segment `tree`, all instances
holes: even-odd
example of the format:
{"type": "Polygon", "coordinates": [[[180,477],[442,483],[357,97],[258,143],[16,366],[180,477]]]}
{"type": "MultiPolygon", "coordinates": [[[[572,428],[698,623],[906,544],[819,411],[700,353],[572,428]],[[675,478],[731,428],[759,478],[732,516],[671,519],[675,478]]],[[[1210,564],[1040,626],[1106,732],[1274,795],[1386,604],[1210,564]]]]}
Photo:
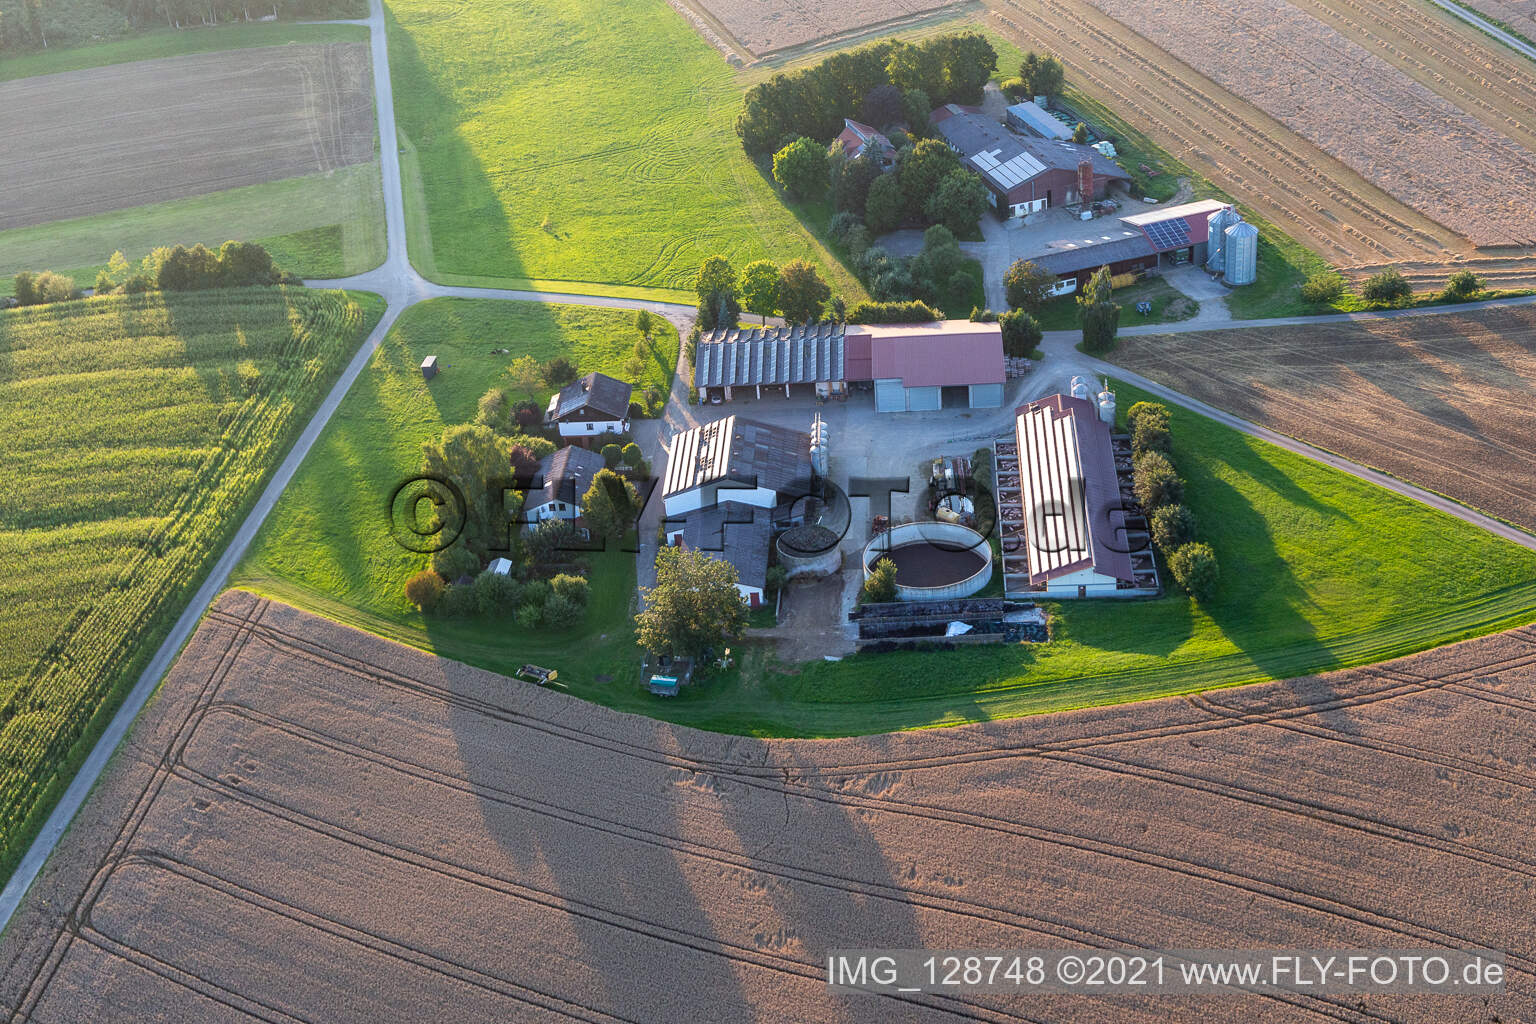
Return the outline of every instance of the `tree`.
{"type": "Polygon", "coordinates": [[[1147,452],[1159,452],[1166,455],[1171,452],[1171,435],[1167,420],[1149,416],[1144,416],[1137,421],[1132,429],[1132,451],[1135,456],[1147,452]]]}
{"type": "Polygon", "coordinates": [[[936,52],[943,68],[946,98],[953,102],[974,104],[982,102],[984,88],[997,66],[997,53],[983,35],[974,30],[931,38],[925,44],[936,52]]]}
{"type": "Polygon", "coordinates": [[[585,616],[586,611],[585,607],[577,604],[569,598],[553,593],[544,603],[542,610],[542,624],[551,629],[569,629],[580,623],[585,616]]]}
{"type": "Polygon", "coordinates": [[[622,451],[619,445],[612,443],[602,445],[600,452],[608,468],[612,469],[617,467],[620,463],[622,451]]]}
{"type": "Polygon", "coordinates": [[[271,285],[278,281],[279,272],[266,248],[258,244],[230,240],[221,245],[217,258],[220,282],[227,287],[254,285],[271,285]]]}
{"type": "Polygon", "coordinates": [[[878,129],[883,129],[902,120],[905,114],[903,93],[896,85],[885,83],[876,87],[866,94],[860,108],[861,118],[864,122],[878,129]]]}
{"type": "Polygon", "coordinates": [[[814,198],[822,194],[828,184],[828,156],[826,147],[803,135],[774,154],[771,171],[775,180],[792,198],[805,199],[814,198]]]}
{"type": "Polygon", "coordinates": [[[887,65],[887,72],[890,82],[901,90],[920,89],[929,97],[942,96],[945,92],[945,77],[943,64],[938,54],[929,46],[897,42],[892,46],[887,65]]]}
{"type": "Polygon", "coordinates": [[[130,265],[120,249],[112,253],[108,263],[107,270],[114,284],[124,284],[128,279],[130,272],[130,265]]]}
{"type": "Polygon", "coordinates": [[[31,271],[23,271],[16,274],[13,279],[13,295],[17,303],[22,306],[37,304],[35,281],[37,276],[31,271]]]}
{"type": "Polygon", "coordinates": [[[160,289],[172,291],[200,290],[215,287],[221,282],[222,275],[218,256],[200,243],[190,248],[181,245],[177,245],[168,250],[156,250],[158,257],[156,280],[160,289]]]}
{"type": "Polygon", "coordinates": [[[632,442],[625,445],[621,452],[621,458],[624,464],[632,470],[639,470],[644,464],[644,457],[641,448],[636,444],[632,442]]]}
{"type": "Polygon", "coordinates": [[[512,577],[487,570],[478,575],[472,582],[472,591],[477,609],[481,615],[492,615],[513,613],[520,601],[523,589],[512,577]]]}
{"type": "Polygon", "coordinates": [[[879,235],[892,231],[899,227],[904,219],[906,207],[902,187],[896,175],[886,173],[872,183],[868,191],[865,210],[865,224],[872,235],[879,235]]]}
{"type": "Polygon", "coordinates": [[[850,160],[845,158],[831,162],[829,173],[831,184],[833,206],[835,210],[852,214],[856,218],[863,218],[870,187],[882,174],[881,166],[871,149],[867,149],[859,158],[850,160]]]}
{"type": "Polygon", "coordinates": [[[1219,568],[1214,551],[1206,543],[1195,542],[1185,544],[1175,550],[1169,558],[1169,567],[1177,584],[1199,602],[1207,601],[1214,595],[1219,579],[1219,568]]]}
{"type": "Polygon", "coordinates": [[[862,594],[864,601],[872,603],[884,603],[896,600],[897,594],[897,567],[889,558],[881,558],[873,566],[863,585],[862,594]]]}
{"type": "Polygon", "coordinates": [[[930,94],[920,88],[910,88],[903,92],[904,117],[913,134],[923,134],[927,132],[932,108],[930,94]]]}
{"type": "Polygon", "coordinates": [[[1442,294],[1443,298],[1448,301],[1460,302],[1469,300],[1483,290],[1484,282],[1471,270],[1462,270],[1451,275],[1442,294]]]}
{"type": "Polygon", "coordinates": [[[696,275],[695,286],[696,293],[701,300],[725,293],[733,293],[737,279],[737,273],[728,259],[720,255],[715,255],[705,259],[696,275]]]}
{"type": "Polygon", "coordinates": [[[906,213],[913,219],[921,219],[925,211],[927,201],[937,190],[944,178],[961,167],[957,154],[941,139],[923,139],[910,149],[903,150],[898,161],[897,173],[905,203],[906,213]]]}
{"type": "Polygon", "coordinates": [[[1375,305],[1395,305],[1404,302],[1412,297],[1412,286],[1396,268],[1390,267],[1367,279],[1362,288],[1362,297],[1375,305]]]}
{"type": "Polygon", "coordinates": [[[434,552],[431,557],[431,568],[446,581],[452,583],[466,576],[473,577],[480,573],[482,566],[482,560],[462,544],[455,543],[441,550],[434,552]]]}
{"type": "Polygon", "coordinates": [[[34,287],[36,303],[54,303],[68,301],[79,297],[80,293],[73,278],[48,271],[44,271],[36,276],[34,287]]]}
{"type": "Polygon", "coordinates": [[[1344,291],[1344,281],[1338,274],[1331,272],[1320,272],[1310,276],[1300,289],[1300,295],[1303,300],[1316,305],[1328,305],[1340,298],[1344,291]]]}
{"type": "Polygon", "coordinates": [[[545,370],[533,356],[525,355],[514,360],[508,369],[508,375],[516,390],[527,394],[530,400],[536,400],[545,388],[545,370]]]}
{"type": "Polygon", "coordinates": [[[1089,139],[1089,131],[1087,125],[1083,122],[1079,121],[1074,128],[1071,138],[1072,142],[1078,144],[1086,144],[1089,139]]]}
{"type": "Polygon", "coordinates": [[[435,607],[443,595],[444,585],[442,578],[435,572],[427,569],[413,575],[406,581],[404,591],[407,600],[424,612],[429,612],[435,607]]]}
{"type": "Polygon", "coordinates": [[[94,294],[99,295],[105,295],[111,293],[115,287],[109,273],[106,269],[102,269],[97,274],[93,288],[94,294]]]}
{"type": "Polygon", "coordinates": [[[1019,76],[1029,97],[1043,96],[1049,99],[1059,96],[1064,85],[1064,69],[1060,61],[1053,56],[1037,54],[1031,50],[1024,57],[1020,67],[1019,76]]]}
{"type": "MultiPolygon", "coordinates": [[[[424,468],[426,475],[450,481],[464,501],[462,542],[483,560],[489,551],[508,547],[510,523],[521,507],[521,498],[515,491],[507,493],[510,444],[487,427],[477,424],[460,424],[446,428],[439,442],[424,444],[424,468]]],[[[456,515],[459,509],[447,508],[448,513],[456,515]]],[[[440,518],[446,506],[438,506],[440,518]]]]}
{"type": "Polygon", "coordinates": [[[1056,283],[1056,277],[1032,261],[1020,259],[1011,264],[1004,276],[1005,296],[1010,307],[1036,313],[1042,309],[1056,283]]]}
{"type": "Polygon", "coordinates": [[[771,261],[766,259],[752,262],[743,269],[739,289],[746,310],[761,315],[765,324],[767,316],[774,314],[778,310],[780,268],[771,261]]]}
{"type": "Polygon", "coordinates": [[[610,468],[598,470],[581,502],[582,516],[593,533],[599,536],[615,539],[621,538],[633,526],[640,509],[640,500],[637,488],[610,468]]]}
{"type": "Polygon", "coordinates": [[[478,401],[475,423],[485,426],[499,433],[510,433],[512,422],[512,404],[505,389],[494,387],[484,393],[478,401]]]}
{"type": "Polygon", "coordinates": [[[803,260],[794,260],[781,267],[778,285],[778,302],[787,323],[794,324],[808,323],[819,320],[831,295],[831,289],[821,277],[815,267],[803,260]]]}
{"type": "Polygon", "coordinates": [[[537,566],[546,564],[553,560],[557,554],[575,547],[576,536],[574,528],[568,520],[555,518],[545,520],[526,532],[523,537],[523,552],[530,565],[537,566]]]}
{"type": "Polygon", "coordinates": [[[946,226],[957,235],[966,234],[975,230],[980,219],[990,207],[990,194],[978,176],[962,168],[951,172],[942,179],[938,187],[925,204],[925,213],[932,222],[946,226]]]}
{"type": "Polygon", "coordinates": [[[1121,307],[1112,300],[1113,288],[1109,267],[1104,266],[1094,273],[1089,282],[1077,299],[1082,312],[1083,345],[1085,350],[1091,353],[1104,352],[1113,347],[1118,329],[1121,307]]]}
{"type": "Polygon", "coordinates": [[[1013,310],[1002,314],[997,318],[1001,328],[1003,349],[1006,356],[1025,358],[1038,348],[1043,337],[1043,332],[1037,321],[1028,313],[1023,310],[1013,310]]]}
{"type": "Polygon", "coordinates": [[[549,387],[560,388],[575,381],[579,375],[577,366],[567,357],[559,355],[544,367],[544,381],[549,387]]]}
{"type": "Polygon", "coordinates": [[[646,341],[650,341],[655,325],[655,317],[649,310],[641,309],[636,312],[635,323],[636,329],[646,341]]]}
{"type": "Polygon", "coordinates": [[[635,618],[640,646],[653,653],[696,657],[708,649],[720,647],[739,639],[747,623],[747,610],[737,589],[738,575],[735,567],[725,560],[711,557],[703,552],[676,547],[662,547],[656,556],[656,586],[640,588],[645,608],[635,618]]]}
{"type": "Polygon", "coordinates": [[[1196,527],[1194,516],[1184,504],[1172,504],[1156,509],[1151,517],[1151,533],[1154,543],[1167,554],[1194,539],[1196,527]]]}
{"type": "Polygon", "coordinates": [[[1183,498],[1183,484],[1166,455],[1156,452],[1147,452],[1134,460],[1135,494],[1144,511],[1150,514],[1162,506],[1179,503],[1183,498]]]}

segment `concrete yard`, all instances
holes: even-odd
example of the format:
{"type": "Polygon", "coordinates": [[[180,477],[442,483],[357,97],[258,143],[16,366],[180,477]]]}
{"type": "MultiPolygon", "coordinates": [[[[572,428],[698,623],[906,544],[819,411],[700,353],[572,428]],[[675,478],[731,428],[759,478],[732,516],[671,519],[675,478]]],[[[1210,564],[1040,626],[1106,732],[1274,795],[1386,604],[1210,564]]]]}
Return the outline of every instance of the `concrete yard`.
{"type": "MultiPolygon", "coordinates": [[[[835,996],[825,989],[823,956],[850,947],[1487,947],[1507,952],[1508,986],[1477,1019],[1528,1020],[1536,1013],[1536,930],[1526,897],[1536,877],[1527,839],[1536,823],[1531,754],[1536,731],[1536,632],[1528,628],[1369,669],[1172,700],[956,728],[833,741],[772,741],[702,733],[606,709],[443,660],[235,591],[213,610],[37,883],[0,947],[0,1005],[37,1024],[106,1020],[396,1022],[431,1020],[1084,1021],[1208,1021],[1212,1003],[1183,998],[835,996]]],[[[1282,995],[1220,999],[1222,1019],[1268,1024],[1332,1020],[1469,1021],[1470,1006],[1447,996],[1336,999],[1282,995]]]]}

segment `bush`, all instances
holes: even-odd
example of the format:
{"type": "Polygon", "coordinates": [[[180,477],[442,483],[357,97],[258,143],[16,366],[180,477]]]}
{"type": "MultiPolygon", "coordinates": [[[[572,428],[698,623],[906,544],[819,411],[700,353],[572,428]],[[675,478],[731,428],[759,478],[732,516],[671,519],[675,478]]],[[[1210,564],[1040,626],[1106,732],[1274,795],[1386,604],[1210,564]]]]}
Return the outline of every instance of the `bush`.
{"type": "Polygon", "coordinates": [[[1151,516],[1150,526],[1153,541],[1163,552],[1171,552],[1193,540],[1195,535],[1196,525],[1193,515],[1186,505],[1180,504],[1170,504],[1157,509],[1151,516]]]}
{"type": "Polygon", "coordinates": [[[989,323],[994,323],[999,321],[999,313],[990,309],[983,309],[980,307],[973,307],[969,318],[972,322],[989,323]]]}
{"type": "Polygon", "coordinates": [[[496,615],[514,612],[520,602],[522,586],[509,576],[497,574],[487,570],[476,577],[472,585],[472,593],[478,612],[483,615],[496,615]]]}
{"type": "Polygon", "coordinates": [[[435,572],[429,569],[414,574],[405,582],[405,598],[423,612],[429,612],[437,606],[443,595],[445,588],[442,578],[435,572]]]}
{"type": "Polygon", "coordinates": [[[54,303],[67,301],[78,298],[80,293],[73,278],[45,270],[37,276],[35,283],[36,301],[40,303],[54,303]]]}
{"type": "Polygon", "coordinates": [[[921,301],[891,302],[876,302],[864,301],[854,305],[847,313],[847,323],[854,324],[928,323],[940,319],[939,314],[931,307],[921,301]]]}
{"type": "Polygon", "coordinates": [[[1134,456],[1139,456],[1149,452],[1157,452],[1166,455],[1171,454],[1171,436],[1168,422],[1164,419],[1154,416],[1141,416],[1132,430],[1132,448],[1134,456]]]}
{"type": "Polygon", "coordinates": [[[625,445],[621,451],[621,461],[632,470],[637,470],[644,465],[643,453],[637,444],[632,442],[625,445]]]}
{"type": "Polygon", "coordinates": [[[543,623],[544,609],[542,605],[530,603],[525,598],[523,603],[519,606],[515,614],[515,621],[520,628],[527,629],[533,629],[538,627],[543,623]]]}
{"type": "Polygon", "coordinates": [[[775,594],[787,584],[789,578],[787,569],[780,565],[775,565],[767,569],[765,587],[767,594],[775,594]]]}
{"type": "MultiPolygon", "coordinates": [[[[579,375],[578,368],[568,357],[560,356],[548,363],[544,369],[545,382],[552,388],[560,388],[575,381],[579,375]]],[[[643,339],[639,344],[644,345],[643,339]]]]}
{"type": "Polygon", "coordinates": [[[516,424],[521,428],[526,429],[539,426],[543,421],[543,410],[533,401],[524,399],[515,404],[513,415],[516,424]]]}
{"type": "Polygon", "coordinates": [[[1006,356],[1021,358],[1028,357],[1040,344],[1044,335],[1037,321],[1022,309],[1008,311],[997,318],[1001,328],[1003,350],[1006,356]]]}
{"type": "Polygon", "coordinates": [[[1148,452],[1135,459],[1135,494],[1144,511],[1149,514],[1166,505],[1180,503],[1183,499],[1183,483],[1168,458],[1160,452],[1148,452]]]}
{"type": "Polygon", "coordinates": [[[479,607],[476,599],[473,584],[469,585],[453,585],[446,588],[435,609],[435,615],[447,618],[459,618],[479,614],[479,607]]]}
{"type": "Polygon", "coordinates": [[[1388,268],[1368,279],[1362,288],[1362,298],[1376,305],[1398,305],[1412,298],[1412,286],[1396,268],[1388,268]]]}
{"type": "Polygon", "coordinates": [[[892,231],[900,227],[905,215],[906,205],[901,186],[895,174],[885,174],[871,183],[866,200],[865,221],[868,231],[876,236],[892,231]]]}
{"type": "Polygon", "coordinates": [[[846,246],[851,232],[856,228],[862,226],[862,220],[854,213],[845,211],[833,215],[829,222],[828,233],[831,240],[838,244],[846,246]]]}
{"type": "Polygon", "coordinates": [[[542,608],[542,622],[549,629],[568,629],[580,623],[585,616],[586,611],[585,606],[559,594],[553,594],[542,608]]]}
{"type": "Polygon", "coordinates": [[[552,598],[562,598],[584,609],[589,600],[589,582],[586,577],[572,574],[559,574],[548,580],[552,598]]]}
{"type": "Polygon", "coordinates": [[[1219,580],[1219,568],[1214,551],[1206,543],[1192,542],[1177,548],[1169,558],[1169,568],[1177,584],[1197,601],[1204,602],[1213,596],[1219,580]]]}
{"type": "Polygon", "coordinates": [[[874,565],[870,575],[863,584],[862,592],[865,602],[878,603],[895,601],[897,592],[897,566],[888,558],[881,558],[874,565]]]}
{"type": "Polygon", "coordinates": [[[791,197],[801,199],[815,198],[824,191],[828,183],[828,155],[826,147],[812,139],[803,136],[776,152],[772,161],[772,173],[775,180],[791,197]]]}
{"type": "Polygon", "coordinates": [[[1126,414],[1128,429],[1133,433],[1138,422],[1144,417],[1154,418],[1167,427],[1169,420],[1169,412],[1166,406],[1160,403],[1144,401],[1139,401],[1130,406],[1126,414]]]}
{"type": "Polygon", "coordinates": [[[35,285],[36,275],[29,271],[23,271],[16,274],[13,279],[13,295],[18,305],[23,306],[32,305],[38,302],[35,285]]]}
{"type": "Polygon", "coordinates": [[[480,558],[464,544],[454,544],[431,555],[431,569],[446,581],[454,582],[463,577],[474,577],[480,573],[482,566],[480,558]]]}
{"type": "Polygon", "coordinates": [[[1330,272],[1322,272],[1313,275],[1301,286],[1300,295],[1304,301],[1318,305],[1328,305],[1338,300],[1344,292],[1344,281],[1338,274],[1330,272]]]}
{"type": "Polygon", "coordinates": [[[1442,298],[1448,301],[1459,302],[1470,300],[1483,290],[1485,284],[1475,273],[1469,270],[1462,270],[1452,275],[1448,280],[1445,288],[1442,293],[1442,298]]]}
{"type": "Polygon", "coordinates": [[[1010,102],[1017,103],[1032,98],[1028,94],[1024,81],[1020,78],[1014,77],[1003,80],[1000,85],[1000,89],[1010,102]]]}
{"type": "Polygon", "coordinates": [[[115,290],[115,285],[108,271],[104,269],[98,272],[93,288],[94,294],[99,296],[108,294],[115,290]]]}

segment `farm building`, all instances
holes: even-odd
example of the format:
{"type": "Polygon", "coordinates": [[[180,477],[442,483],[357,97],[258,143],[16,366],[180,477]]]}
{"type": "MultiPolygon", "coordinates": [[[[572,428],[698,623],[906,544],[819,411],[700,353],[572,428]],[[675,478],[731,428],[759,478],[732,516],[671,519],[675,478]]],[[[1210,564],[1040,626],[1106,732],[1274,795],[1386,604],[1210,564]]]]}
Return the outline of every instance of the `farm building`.
{"type": "Polygon", "coordinates": [[[1078,204],[1083,200],[1082,188],[1086,184],[1090,201],[1104,198],[1112,182],[1129,183],[1129,174],[1091,146],[1044,138],[1020,137],[985,115],[951,104],[936,109],[930,117],[935,128],[961,157],[964,164],[979,174],[993,196],[997,214],[1003,218],[1020,217],[1049,208],[1078,204]]]}
{"type": "Polygon", "coordinates": [[[975,408],[994,408],[1002,405],[1005,376],[999,325],[956,320],[919,324],[891,325],[815,325],[808,327],[714,331],[699,338],[693,379],[701,402],[729,401],[747,390],[761,399],[764,388],[782,388],[787,397],[797,384],[822,396],[845,394],[851,384],[872,384],[879,412],[939,410],[946,401],[975,408]]]}
{"type": "Polygon", "coordinates": [[[894,156],[894,148],[887,137],[872,127],[850,119],[844,118],[844,130],[838,136],[836,141],[842,144],[845,153],[851,159],[857,159],[869,151],[883,169],[892,166],[894,156]]]}
{"type": "Polygon", "coordinates": [[[1016,130],[1030,133],[1044,138],[1060,140],[1070,140],[1074,129],[1033,101],[1023,101],[1007,108],[1006,115],[1008,125],[1016,130]]]}
{"type": "Polygon", "coordinates": [[[805,433],[732,415],[680,433],[673,438],[662,483],[663,509],[669,520],[677,520],[691,512],[729,502],[771,509],[810,493],[809,435],[805,433]]]}
{"type": "Polygon", "coordinates": [[[552,397],[545,414],[546,425],[558,427],[561,438],[578,438],[608,434],[623,434],[629,430],[629,409],[633,385],[599,373],[590,373],[562,389],[552,397]]]}
{"type": "Polygon", "coordinates": [[[1067,598],[1141,595],[1157,591],[1148,553],[1132,554],[1111,425],[1114,415],[1113,395],[1104,392],[1097,406],[1089,399],[1057,394],[1018,408],[1015,424],[1015,444],[998,450],[998,498],[1002,523],[1005,591],[1010,596],[1067,598]]]}
{"type": "Polygon", "coordinates": [[[525,519],[531,525],[550,519],[576,520],[581,514],[580,504],[597,472],[606,467],[605,459],[595,451],[575,446],[567,446],[542,459],[535,485],[527,491],[524,508],[525,519]]]}
{"type": "Polygon", "coordinates": [[[702,334],[696,346],[694,381],[701,401],[712,399],[731,400],[738,389],[750,389],[761,399],[763,387],[782,388],[787,398],[794,387],[813,388],[820,397],[845,393],[845,327],[836,323],[761,329],[718,329],[702,334]]]}
{"type": "Polygon", "coordinates": [[[1108,220],[1083,225],[1081,235],[1052,242],[1045,251],[1027,258],[1058,278],[1060,284],[1055,294],[1069,294],[1085,283],[1100,267],[1109,266],[1112,274],[1141,273],[1158,267],[1192,263],[1198,265],[1206,262],[1210,215],[1226,206],[1215,199],[1196,202],[1119,218],[1118,224],[1110,227],[1108,220]]]}
{"type": "Polygon", "coordinates": [[[737,569],[737,590],[750,607],[759,607],[764,598],[773,529],[771,509],[735,501],[725,501],[711,507],[694,510],[684,516],[681,523],[668,522],[667,541],[727,561],[737,569]]]}

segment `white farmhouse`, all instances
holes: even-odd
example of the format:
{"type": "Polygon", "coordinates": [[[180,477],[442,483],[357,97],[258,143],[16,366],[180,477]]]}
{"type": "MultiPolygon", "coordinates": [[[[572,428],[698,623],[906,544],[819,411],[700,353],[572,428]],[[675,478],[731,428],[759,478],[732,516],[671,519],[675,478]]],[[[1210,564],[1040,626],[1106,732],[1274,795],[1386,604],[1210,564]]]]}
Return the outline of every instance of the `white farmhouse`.
{"type": "Polygon", "coordinates": [[[597,472],[605,468],[605,460],[597,452],[574,446],[566,446],[541,460],[539,472],[526,496],[524,512],[528,524],[532,526],[549,519],[577,520],[582,513],[580,503],[597,472]]]}
{"type": "Polygon", "coordinates": [[[557,427],[562,439],[577,439],[608,434],[623,434],[629,431],[629,408],[633,389],[631,384],[600,373],[591,373],[567,386],[551,398],[545,417],[546,424],[557,427]]]}

